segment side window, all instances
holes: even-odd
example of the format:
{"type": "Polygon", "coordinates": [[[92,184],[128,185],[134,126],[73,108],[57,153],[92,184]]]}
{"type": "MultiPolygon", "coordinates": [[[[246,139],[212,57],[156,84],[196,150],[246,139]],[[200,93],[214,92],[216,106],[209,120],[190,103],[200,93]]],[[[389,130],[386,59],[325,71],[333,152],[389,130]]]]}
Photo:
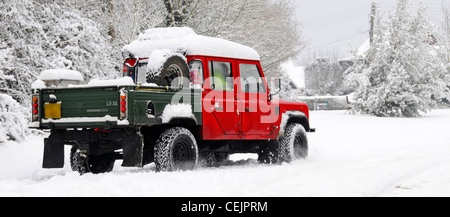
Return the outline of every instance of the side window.
{"type": "Polygon", "coordinates": [[[199,60],[194,60],[189,63],[189,70],[190,82],[192,87],[201,87],[203,84],[203,65],[201,61],[199,60]]]}
{"type": "Polygon", "coordinates": [[[267,92],[266,87],[261,76],[257,65],[253,64],[240,64],[239,66],[240,70],[241,88],[242,92],[251,93],[265,93],[267,92]]]}
{"type": "Polygon", "coordinates": [[[230,62],[209,61],[209,73],[211,81],[212,89],[219,91],[233,91],[234,87],[234,79],[232,70],[232,66],[230,62]]]}

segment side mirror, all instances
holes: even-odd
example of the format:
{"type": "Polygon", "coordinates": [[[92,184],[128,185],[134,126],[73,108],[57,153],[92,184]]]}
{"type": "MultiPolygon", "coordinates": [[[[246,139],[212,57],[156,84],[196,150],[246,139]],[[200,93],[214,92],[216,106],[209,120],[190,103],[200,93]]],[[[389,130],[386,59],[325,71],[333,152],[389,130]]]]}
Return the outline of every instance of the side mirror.
{"type": "Polygon", "coordinates": [[[245,84],[245,93],[249,93],[250,91],[250,86],[247,82],[247,84],[245,84]]]}
{"type": "Polygon", "coordinates": [[[278,79],[278,78],[274,80],[272,87],[273,87],[273,91],[270,91],[273,93],[270,95],[278,95],[281,91],[281,79],[278,79]]]}

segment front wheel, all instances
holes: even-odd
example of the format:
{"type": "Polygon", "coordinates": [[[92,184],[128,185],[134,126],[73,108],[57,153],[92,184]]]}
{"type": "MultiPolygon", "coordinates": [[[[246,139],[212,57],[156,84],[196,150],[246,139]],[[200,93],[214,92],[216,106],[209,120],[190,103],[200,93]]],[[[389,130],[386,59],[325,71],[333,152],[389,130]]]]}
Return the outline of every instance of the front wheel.
{"type": "Polygon", "coordinates": [[[308,155],[308,142],[305,128],[300,124],[293,123],[288,125],[285,130],[284,134],[279,140],[279,159],[280,163],[285,162],[289,163],[295,160],[300,159],[305,159],[308,155]]]}
{"type": "Polygon", "coordinates": [[[176,128],[171,128],[162,133],[156,143],[155,150],[155,157],[156,171],[161,172],[184,171],[193,170],[197,167],[198,161],[198,148],[196,140],[192,133],[187,129],[179,127],[174,127],[176,128]]]}

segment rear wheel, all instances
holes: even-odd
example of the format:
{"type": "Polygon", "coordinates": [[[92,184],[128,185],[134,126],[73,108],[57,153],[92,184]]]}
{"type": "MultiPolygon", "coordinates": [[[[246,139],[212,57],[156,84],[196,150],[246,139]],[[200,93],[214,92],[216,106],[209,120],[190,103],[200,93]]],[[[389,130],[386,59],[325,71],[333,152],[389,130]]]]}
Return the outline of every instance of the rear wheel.
{"type": "Polygon", "coordinates": [[[225,164],[229,159],[230,155],[229,153],[217,152],[207,152],[202,154],[202,160],[204,165],[208,167],[217,167],[225,165],[225,164]]]}
{"type": "Polygon", "coordinates": [[[79,150],[77,146],[73,146],[71,150],[70,159],[71,169],[76,172],[80,173],[82,175],[88,173],[98,174],[103,173],[108,173],[112,171],[114,167],[114,164],[116,160],[115,153],[109,153],[101,155],[91,155],[89,156],[79,150]]]}
{"type": "Polygon", "coordinates": [[[300,159],[305,159],[308,155],[308,143],[305,128],[300,124],[293,123],[288,125],[285,130],[284,134],[279,140],[279,159],[280,163],[285,162],[289,163],[295,160],[300,159]]]}
{"type": "Polygon", "coordinates": [[[156,143],[155,150],[155,158],[156,170],[159,172],[185,171],[192,170],[196,168],[198,163],[198,147],[195,138],[191,132],[187,129],[179,127],[174,127],[176,128],[171,128],[162,133],[156,143]]]}

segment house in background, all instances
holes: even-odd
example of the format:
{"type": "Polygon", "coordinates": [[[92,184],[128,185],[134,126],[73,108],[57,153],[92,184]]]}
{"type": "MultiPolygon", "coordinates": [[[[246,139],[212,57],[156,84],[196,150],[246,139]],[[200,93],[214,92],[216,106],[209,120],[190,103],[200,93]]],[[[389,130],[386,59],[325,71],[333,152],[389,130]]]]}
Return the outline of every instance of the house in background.
{"type": "Polygon", "coordinates": [[[306,93],[305,74],[303,66],[295,66],[295,64],[291,61],[289,61],[281,65],[281,68],[283,72],[283,74],[287,75],[288,80],[287,82],[292,90],[297,90],[299,94],[303,95],[307,94],[306,93]]]}
{"type": "MultiPolygon", "coordinates": [[[[358,56],[365,55],[365,54],[370,48],[370,39],[367,39],[357,50],[357,54],[358,56]]],[[[346,58],[339,60],[339,62],[341,66],[344,70],[345,71],[352,66],[353,66],[353,58],[355,57],[349,57],[347,58],[346,58]]]]}

